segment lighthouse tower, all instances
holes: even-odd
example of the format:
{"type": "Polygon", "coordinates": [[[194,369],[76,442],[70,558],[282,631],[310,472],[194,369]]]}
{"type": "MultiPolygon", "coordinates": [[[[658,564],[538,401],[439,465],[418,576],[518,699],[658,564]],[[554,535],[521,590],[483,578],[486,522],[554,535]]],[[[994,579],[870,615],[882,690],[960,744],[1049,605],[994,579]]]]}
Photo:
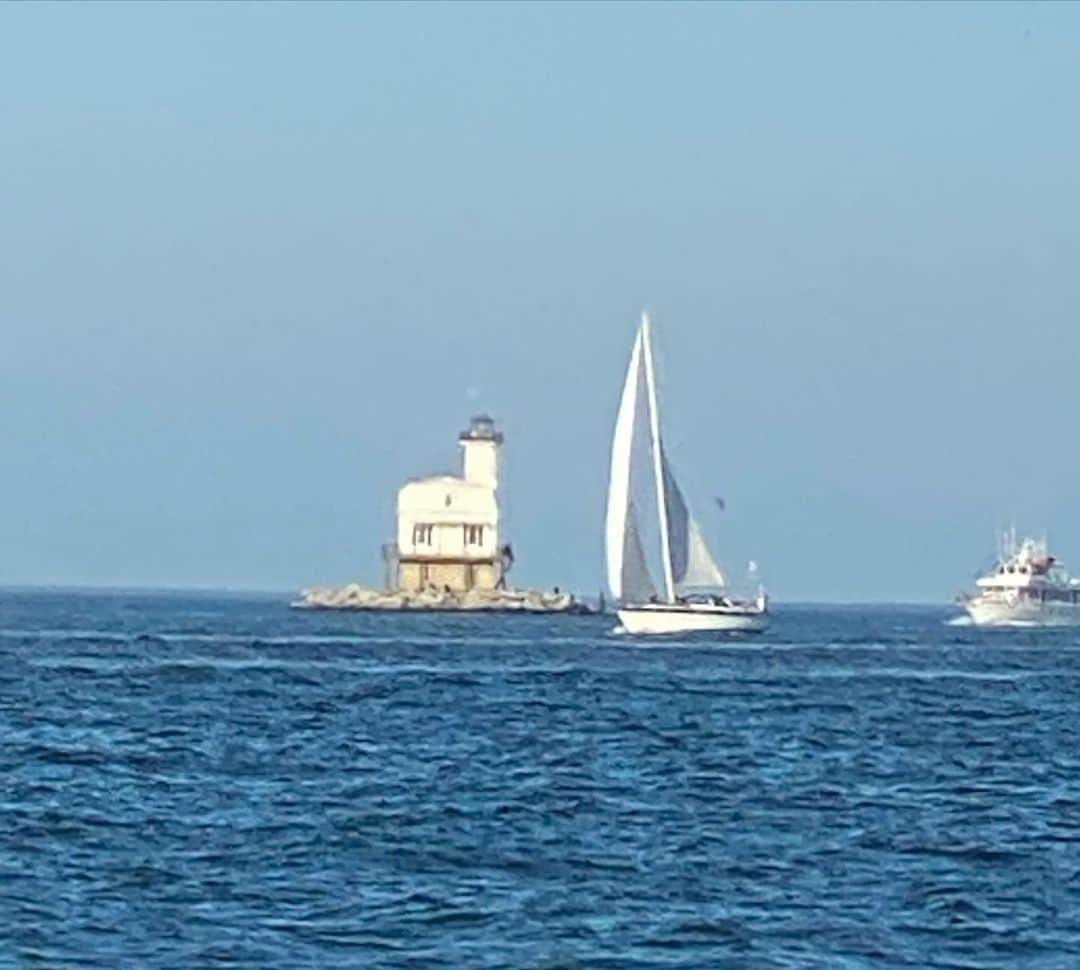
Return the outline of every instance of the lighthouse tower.
{"type": "Polygon", "coordinates": [[[502,433],[497,431],[493,420],[488,415],[478,415],[471,420],[469,429],[459,434],[459,442],[463,449],[463,468],[465,481],[479,485],[494,491],[498,486],[498,452],[503,439],[502,433]]]}

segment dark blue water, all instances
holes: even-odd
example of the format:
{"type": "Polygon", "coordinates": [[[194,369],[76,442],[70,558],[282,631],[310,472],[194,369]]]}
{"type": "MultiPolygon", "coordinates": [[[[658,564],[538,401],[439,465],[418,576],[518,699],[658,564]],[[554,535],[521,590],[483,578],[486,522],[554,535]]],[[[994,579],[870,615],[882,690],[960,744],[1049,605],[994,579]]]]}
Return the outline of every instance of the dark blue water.
{"type": "Polygon", "coordinates": [[[267,598],[0,593],[0,965],[20,967],[421,967],[1074,968],[1080,965],[1080,636],[1067,633],[985,633],[944,625],[944,610],[778,608],[772,632],[750,641],[640,649],[610,636],[603,618],[300,615],[267,598]]]}

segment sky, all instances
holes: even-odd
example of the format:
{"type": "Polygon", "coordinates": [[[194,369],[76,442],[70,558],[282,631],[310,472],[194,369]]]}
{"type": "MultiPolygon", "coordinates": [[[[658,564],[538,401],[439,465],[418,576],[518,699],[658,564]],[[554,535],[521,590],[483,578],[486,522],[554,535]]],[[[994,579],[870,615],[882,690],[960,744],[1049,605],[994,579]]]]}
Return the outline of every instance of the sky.
{"type": "Polygon", "coordinates": [[[518,582],[595,593],[603,583],[603,521],[612,424],[639,313],[652,312],[666,446],[718,556],[737,577],[754,558],[776,600],[948,602],[986,561],[1001,525],[1042,534],[1080,571],[1080,455],[1077,450],[1080,277],[1080,6],[1019,4],[397,5],[389,4],[0,5],[0,584],[265,589],[380,579],[379,544],[392,536],[395,490],[406,477],[458,468],[457,434],[475,411],[490,411],[505,432],[503,493],[518,582]]]}

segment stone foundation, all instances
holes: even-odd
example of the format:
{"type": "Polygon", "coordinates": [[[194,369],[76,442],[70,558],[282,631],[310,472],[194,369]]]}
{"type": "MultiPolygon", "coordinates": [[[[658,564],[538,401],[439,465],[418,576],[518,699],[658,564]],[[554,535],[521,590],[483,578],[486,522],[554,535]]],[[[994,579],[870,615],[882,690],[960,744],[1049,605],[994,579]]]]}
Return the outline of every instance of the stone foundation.
{"type": "Polygon", "coordinates": [[[299,609],[393,611],[531,612],[544,613],[591,613],[591,608],[577,601],[571,594],[529,590],[505,590],[475,589],[462,593],[428,590],[413,592],[403,590],[390,592],[350,584],[343,587],[315,588],[303,590],[300,597],[292,606],[299,609]]]}

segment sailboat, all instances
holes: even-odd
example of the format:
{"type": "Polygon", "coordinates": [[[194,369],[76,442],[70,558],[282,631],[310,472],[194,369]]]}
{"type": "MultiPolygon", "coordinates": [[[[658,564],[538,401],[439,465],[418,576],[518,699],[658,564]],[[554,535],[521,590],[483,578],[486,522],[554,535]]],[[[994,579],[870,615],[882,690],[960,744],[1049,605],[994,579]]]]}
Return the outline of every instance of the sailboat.
{"type": "Polygon", "coordinates": [[[608,582],[622,628],[629,634],[642,635],[713,631],[761,631],[767,624],[767,598],[762,588],[752,602],[727,596],[725,578],[713,557],[677,483],[662,444],[651,345],[649,316],[644,313],[633,347],[620,402],[613,439],[606,521],[606,553],[608,582]],[[652,580],[644,537],[656,532],[663,581],[660,591],[652,580]],[[646,479],[641,495],[634,487],[646,479]],[[655,531],[651,519],[642,517],[655,512],[655,531]]]}

